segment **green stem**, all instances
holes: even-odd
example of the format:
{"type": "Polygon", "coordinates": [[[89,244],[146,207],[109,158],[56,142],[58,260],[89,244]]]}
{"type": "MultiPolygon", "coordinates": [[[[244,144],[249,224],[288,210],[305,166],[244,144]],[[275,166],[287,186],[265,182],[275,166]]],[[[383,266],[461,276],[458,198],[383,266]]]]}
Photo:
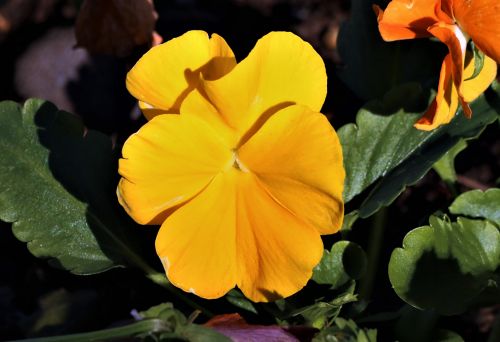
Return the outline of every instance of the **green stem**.
{"type": "Polygon", "coordinates": [[[149,319],[145,320],[139,321],[126,326],[114,328],[99,330],[91,332],[65,335],[49,337],[36,338],[21,340],[17,341],[30,342],[83,342],[102,341],[120,338],[133,337],[141,334],[164,333],[172,332],[172,328],[162,320],[158,319],[149,319]]]}
{"type": "Polygon", "coordinates": [[[370,234],[368,250],[367,252],[368,256],[367,274],[361,279],[359,293],[361,298],[366,299],[370,299],[373,288],[373,285],[375,281],[382,244],[383,236],[387,219],[387,208],[381,208],[375,215],[373,218],[373,226],[370,234]]]}

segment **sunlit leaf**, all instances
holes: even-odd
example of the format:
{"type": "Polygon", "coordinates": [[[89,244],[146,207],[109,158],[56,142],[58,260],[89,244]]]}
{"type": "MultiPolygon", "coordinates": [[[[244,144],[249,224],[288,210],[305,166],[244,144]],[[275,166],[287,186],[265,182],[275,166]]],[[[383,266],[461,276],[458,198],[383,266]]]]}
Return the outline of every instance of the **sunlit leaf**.
{"type": "Polygon", "coordinates": [[[487,219],[494,223],[500,228],[500,189],[496,188],[492,188],[484,192],[480,190],[475,190],[464,193],[457,197],[450,207],[450,212],[454,214],[487,219]]]}
{"type": "Polygon", "coordinates": [[[23,107],[16,103],[7,101],[0,103],[0,185],[0,219],[12,223],[13,232],[19,240],[26,242],[31,253],[37,257],[50,258],[52,263],[78,274],[92,274],[131,263],[138,265],[143,262],[132,249],[134,244],[130,242],[131,231],[126,229],[131,223],[116,203],[115,190],[117,179],[116,170],[117,156],[108,137],[95,131],[86,131],[78,117],[58,110],[53,104],[40,100],[28,100],[23,107]]]}
{"type": "Polygon", "coordinates": [[[359,209],[359,216],[363,218],[370,216],[383,206],[390,204],[406,187],[415,183],[425,175],[435,163],[462,139],[469,139],[477,137],[487,125],[497,120],[500,107],[498,100],[500,92],[497,86],[496,91],[491,90],[488,98],[483,95],[471,104],[474,115],[468,120],[460,110],[452,122],[429,132],[417,130],[412,125],[422,115],[412,110],[422,96],[419,86],[414,84],[406,84],[387,93],[383,100],[370,102],[358,113],[355,124],[349,124],[340,128],[338,132],[343,148],[346,177],[344,193],[344,200],[348,202],[372,184],[377,183],[365,198],[359,209]]]}
{"type": "Polygon", "coordinates": [[[389,264],[389,277],[396,294],[408,303],[418,308],[433,309],[442,314],[455,314],[463,312],[471,301],[486,288],[495,271],[500,265],[500,233],[497,228],[487,221],[458,218],[458,222],[450,222],[446,217],[442,219],[432,216],[430,220],[430,225],[414,229],[408,233],[403,242],[403,248],[398,248],[393,251],[389,264]]]}

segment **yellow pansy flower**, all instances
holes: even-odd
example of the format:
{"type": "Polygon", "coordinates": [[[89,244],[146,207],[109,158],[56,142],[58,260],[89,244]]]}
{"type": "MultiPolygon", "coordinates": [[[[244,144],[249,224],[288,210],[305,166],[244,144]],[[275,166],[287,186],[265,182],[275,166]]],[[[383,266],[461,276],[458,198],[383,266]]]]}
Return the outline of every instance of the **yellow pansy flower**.
{"type": "Polygon", "coordinates": [[[336,133],[320,110],[326,95],[326,74],[323,61],[310,45],[290,32],[273,32],[260,39],[247,58],[237,64],[230,48],[222,38],[214,34],[210,38],[204,31],[192,31],[153,48],[138,61],[127,77],[127,88],[138,100],[149,122],[127,140],[123,148],[123,158],[119,163],[120,182],[118,188],[119,201],[133,219],[142,224],[162,224],[156,239],[156,249],[171,284],[205,298],[219,298],[237,285],[252,301],[268,301],[294,294],[306,284],[324,252],[320,234],[332,234],[340,229],[343,218],[343,203],[342,196],[344,177],[341,147],[336,133]]]}

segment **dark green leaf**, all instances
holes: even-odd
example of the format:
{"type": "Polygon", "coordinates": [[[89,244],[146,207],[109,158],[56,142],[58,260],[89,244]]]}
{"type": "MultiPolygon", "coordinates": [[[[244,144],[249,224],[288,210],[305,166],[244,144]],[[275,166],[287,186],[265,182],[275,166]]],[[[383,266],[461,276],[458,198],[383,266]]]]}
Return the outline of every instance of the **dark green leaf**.
{"type": "Polygon", "coordinates": [[[372,7],[374,0],[352,0],[350,20],[341,28],[338,39],[338,46],[341,57],[345,65],[337,71],[340,77],[358,97],[364,100],[369,100],[382,97],[387,91],[400,84],[408,82],[418,82],[426,87],[431,86],[437,80],[442,61],[446,53],[446,46],[442,43],[423,39],[392,42],[384,42],[380,35],[377,24],[377,19],[372,7]]]}
{"type": "Polygon", "coordinates": [[[363,218],[370,216],[382,207],[391,203],[406,187],[415,183],[429,171],[433,164],[462,139],[469,139],[477,137],[487,125],[497,120],[500,107],[497,99],[500,93],[498,87],[488,98],[481,96],[470,105],[473,111],[472,119],[466,119],[460,110],[452,122],[429,132],[414,129],[413,124],[422,115],[402,108],[416,101],[420,94],[418,86],[409,84],[395,89],[387,94],[382,101],[374,101],[366,105],[357,115],[356,123],[343,126],[338,132],[343,148],[346,177],[344,195],[346,203],[371,185],[378,181],[359,208],[359,216],[363,218]],[[388,116],[377,113],[394,113],[388,116]],[[395,108],[400,108],[395,113],[395,108]]]}
{"type": "Polygon", "coordinates": [[[494,223],[500,228],[500,189],[496,188],[492,188],[484,192],[480,190],[475,190],[464,193],[457,197],[451,205],[449,209],[452,214],[487,219],[494,223]]]}
{"type": "Polygon", "coordinates": [[[477,46],[471,42],[472,46],[473,44],[473,50],[472,48],[473,53],[474,65],[474,71],[472,75],[468,78],[465,80],[469,80],[473,79],[478,76],[482,69],[483,69],[485,56],[483,52],[477,48],[477,46]]]}
{"type": "Polygon", "coordinates": [[[415,229],[408,233],[403,242],[403,248],[399,248],[393,251],[389,264],[389,277],[392,285],[397,294],[408,303],[418,308],[433,309],[442,314],[456,314],[465,310],[470,302],[488,285],[489,279],[493,277],[495,269],[500,266],[500,234],[497,228],[487,221],[459,218],[456,223],[449,222],[447,218],[442,219],[432,216],[430,220],[430,225],[415,229]]]}
{"type": "Polygon", "coordinates": [[[125,228],[132,223],[119,207],[114,193],[117,181],[117,156],[108,137],[95,131],[86,131],[78,117],[61,111],[51,104],[41,100],[28,100],[23,107],[8,101],[0,103],[0,199],[0,219],[13,223],[12,228],[16,238],[28,243],[28,250],[37,257],[52,258],[53,263],[78,274],[92,274],[130,263],[142,266],[142,261],[133,250],[128,238],[132,233],[125,228]]]}
{"type": "Polygon", "coordinates": [[[319,264],[314,269],[312,279],[319,284],[327,284],[332,286],[332,288],[337,288],[343,285],[352,279],[356,280],[362,277],[366,269],[367,260],[365,252],[360,246],[353,242],[347,241],[339,241],[332,246],[331,251],[325,250],[322,258],[319,264]]]}
{"type": "Polygon", "coordinates": [[[233,290],[229,291],[227,295],[225,296],[226,300],[235,306],[242,309],[256,314],[258,313],[252,302],[247,299],[240,291],[236,289],[231,289],[233,290]]]}
{"type": "Polygon", "coordinates": [[[438,330],[435,336],[433,341],[438,342],[464,342],[463,338],[458,334],[452,331],[448,330],[447,330],[442,329],[438,330]]]}
{"type": "Polygon", "coordinates": [[[189,324],[178,331],[180,336],[190,342],[231,342],[231,339],[213,329],[193,324],[189,324]]]}
{"type": "Polygon", "coordinates": [[[326,326],[338,316],[343,305],[357,301],[357,295],[354,294],[355,282],[352,280],[346,290],[339,294],[332,300],[328,301],[319,301],[313,304],[296,310],[290,316],[302,316],[305,320],[307,324],[319,329],[321,329],[326,326]]]}

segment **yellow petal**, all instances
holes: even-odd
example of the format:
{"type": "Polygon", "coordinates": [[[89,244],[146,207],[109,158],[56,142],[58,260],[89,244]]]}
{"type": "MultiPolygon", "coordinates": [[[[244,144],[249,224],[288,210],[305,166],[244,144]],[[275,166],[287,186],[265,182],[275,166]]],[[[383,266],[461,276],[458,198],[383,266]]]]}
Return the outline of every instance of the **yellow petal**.
{"type": "Polygon", "coordinates": [[[159,224],[164,220],[167,210],[190,199],[208,184],[211,180],[231,159],[232,155],[230,150],[207,123],[198,118],[167,114],[158,116],[146,124],[126,141],[123,148],[123,158],[119,162],[119,172],[122,177],[118,189],[119,200],[131,217],[138,222],[144,224],[148,223],[159,224]]]}
{"type": "Polygon", "coordinates": [[[478,75],[472,79],[468,79],[473,75],[474,71],[474,58],[471,59],[464,71],[464,80],[462,87],[462,93],[465,101],[470,102],[474,100],[481,94],[485,91],[495,78],[497,73],[497,63],[491,58],[485,55],[483,67],[478,75]]]}
{"type": "Polygon", "coordinates": [[[267,190],[274,198],[296,216],[312,225],[322,234],[330,234],[339,230],[343,220],[343,201],[342,196],[345,172],[342,161],[342,150],[337,135],[324,115],[314,112],[303,106],[295,105],[281,110],[275,114],[239,149],[238,154],[242,164],[254,172],[267,190]]]}
{"type": "Polygon", "coordinates": [[[183,35],[151,49],[140,59],[127,75],[127,88],[132,95],[144,104],[140,106],[147,109],[145,115],[150,118],[158,114],[154,109],[163,113],[178,113],[181,103],[191,90],[198,85],[200,71],[210,79],[215,79],[229,72],[236,64],[233,53],[221,36],[213,35],[210,39],[205,31],[189,31],[183,35]]]}
{"type": "Polygon", "coordinates": [[[220,297],[234,287],[237,281],[236,252],[236,171],[230,171],[215,178],[206,189],[167,218],[159,231],[156,241],[156,250],[165,268],[168,279],[176,286],[188,292],[192,292],[201,297],[211,299],[220,297]]]}
{"type": "Polygon", "coordinates": [[[182,116],[195,116],[205,121],[217,132],[218,136],[226,142],[226,144],[232,148],[236,145],[238,137],[236,131],[229,126],[225,119],[209,101],[200,93],[198,89],[194,89],[186,98],[183,102],[180,111],[182,116]]]}
{"type": "Polygon", "coordinates": [[[453,62],[450,53],[445,58],[442,64],[437,94],[435,99],[425,114],[414,126],[418,129],[428,131],[434,129],[443,124],[449,123],[455,115],[458,107],[459,101],[458,91],[453,82],[452,73],[453,62]]]}
{"type": "Polygon", "coordinates": [[[233,128],[242,133],[246,131],[264,113],[270,114],[281,108],[292,103],[302,104],[308,106],[315,111],[319,111],[324,101],[326,94],[327,78],[324,64],[321,58],[310,45],[292,33],[286,32],[272,32],[260,39],[247,57],[225,76],[215,81],[203,81],[203,88],[210,100],[233,128]]]}
{"type": "Polygon", "coordinates": [[[323,251],[323,245],[318,233],[314,228],[298,218],[276,202],[265,189],[261,188],[255,177],[250,173],[241,173],[237,195],[237,232],[236,236],[238,268],[238,286],[247,297],[256,302],[274,300],[278,298],[290,296],[300,290],[311,277],[313,267],[320,261],[323,251]]]}

